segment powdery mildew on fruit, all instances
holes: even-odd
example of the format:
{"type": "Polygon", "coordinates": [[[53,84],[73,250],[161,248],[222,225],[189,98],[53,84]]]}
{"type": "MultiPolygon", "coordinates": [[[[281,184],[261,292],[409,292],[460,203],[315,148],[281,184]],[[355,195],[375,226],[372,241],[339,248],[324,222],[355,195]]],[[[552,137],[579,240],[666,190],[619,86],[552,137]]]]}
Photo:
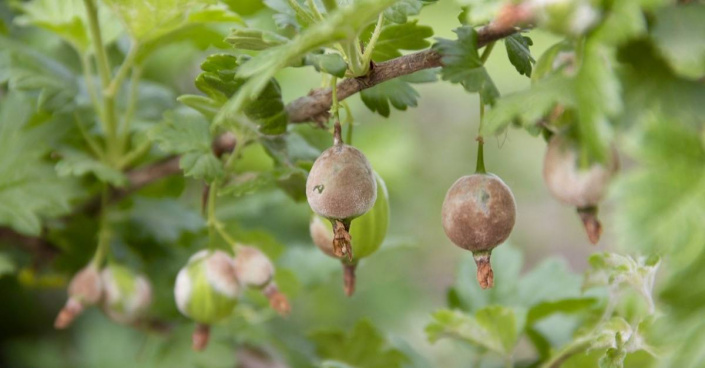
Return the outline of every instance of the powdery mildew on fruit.
{"type": "Polygon", "coordinates": [[[564,137],[556,135],[549,142],[544,161],[543,174],[544,180],[550,192],[563,203],[581,208],[597,205],[605,195],[607,185],[618,166],[616,158],[613,154],[608,166],[597,163],[592,164],[588,169],[581,169],[578,160],[578,152],[564,137]]]}
{"type": "Polygon", "coordinates": [[[514,198],[510,190],[503,181],[493,174],[475,174],[459,178],[448,191],[442,209],[442,218],[444,230],[451,241],[460,247],[473,251],[479,251],[490,250],[505,241],[508,237],[514,225],[516,209],[514,198]]]}
{"type": "Polygon", "coordinates": [[[333,146],[322,153],[314,163],[307,180],[306,191],[309,204],[315,212],[326,218],[342,220],[355,218],[365,213],[371,209],[375,202],[377,194],[377,186],[371,165],[362,152],[353,147],[342,144],[333,146]]]}
{"type": "Polygon", "coordinates": [[[239,290],[234,267],[235,267],[234,261],[227,253],[220,251],[214,251],[209,257],[205,259],[205,266],[206,278],[215,291],[222,294],[233,298],[237,296],[239,290]]]}
{"type": "Polygon", "coordinates": [[[247,246],[241,246],[238,250],[235,259],[235,268],[236,276],[239,282],[244,285],[259,288],[266,286],[272,279],[274,272],[274,266],[266,255],[256,248],[247,246]]]}

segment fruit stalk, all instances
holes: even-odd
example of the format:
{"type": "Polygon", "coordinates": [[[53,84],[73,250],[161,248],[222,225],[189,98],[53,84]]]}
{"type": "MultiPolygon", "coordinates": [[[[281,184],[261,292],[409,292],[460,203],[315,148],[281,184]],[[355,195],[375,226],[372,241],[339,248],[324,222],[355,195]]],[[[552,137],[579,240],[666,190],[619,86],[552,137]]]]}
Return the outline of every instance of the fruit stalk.
{"type": "Polygon", "coordinates": [[[578,207],[577,211],[586,231],[589,241],[593,244],[597,244],[601,236],[602,232],[602,227],[598,217],[598,210],[597,206],[589,206],[587,207],[578,207]]]}
{"type": "Polygon", "coordinates": [[[357,263],[342,263],[343,267],[343,271],[344,289],[346,296],[350,297],[354,294],[355,290],[356,281],[356,277],[355,272],[357,267],[357,263]]]}

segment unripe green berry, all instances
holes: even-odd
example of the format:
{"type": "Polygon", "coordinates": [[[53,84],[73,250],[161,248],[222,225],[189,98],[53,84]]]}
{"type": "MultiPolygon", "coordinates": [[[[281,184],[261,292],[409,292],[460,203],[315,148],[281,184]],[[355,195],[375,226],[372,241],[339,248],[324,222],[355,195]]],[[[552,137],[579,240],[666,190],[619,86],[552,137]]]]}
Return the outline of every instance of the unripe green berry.
{"type": "Polygon", "coordinates": [[[177,276],[174,292],[177,306],[181,313],[202,324],[211,324],[219,321],[229,316],[237,302],[239,287],[235,274],[235,267],[233,259],[223,251],[204,251],[197,253],[190,258],[186,266],[180,270],[177,276]]]}
{"type": "Polygon", "coordinates": [[[102,303],[104,312],[113,320],[117,322],[126,324],[133,323],[142,318],[152,302],[152,292],[150,283],[144,276],[138,275],[128,268],[117,264],[111,264],[101,272],[101,277],[105,291],[102,303]]]}

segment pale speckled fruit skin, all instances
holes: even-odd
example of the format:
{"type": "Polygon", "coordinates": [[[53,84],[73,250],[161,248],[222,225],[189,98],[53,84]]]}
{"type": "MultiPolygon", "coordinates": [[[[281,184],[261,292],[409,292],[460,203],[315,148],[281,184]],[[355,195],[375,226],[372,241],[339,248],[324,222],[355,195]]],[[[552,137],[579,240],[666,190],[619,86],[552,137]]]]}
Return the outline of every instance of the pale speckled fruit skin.
{"type": "Polygon", "coordinates": [[[343,144],[333,146],[322,153],[315,161],[309,174],[306,185],[306,193],[309,205],[318,214],[329,219],[349,220],[362,215],[371,209],[375,202],[377,195],[377,186],[371,165],[363,153],[351,146],[343,144]]]}
{"type": "Polygon", "coordinates": [[[92,264],[90,264],[79,271],[72,279],[68,287],[68,296],[75,299],[83,305],[93,305],[97,303],[101,300],[103,293],[103,286],[98,268],[92,264]]]}
{"type": "Polygon", "coordinates": [[[581,208],[597,205],[604,196],[609,182],[614,174],[618,169],[618,161],[615,153],[612,154],[608,165],[596,163],[585,169],[581,169],[578,161],[579,157],[576,147],[564,137],[556,135],[549,142],[544,160],[543,177],[548,189],[553,196],[563,203],[581,208]]]}
{"type": "Polygon", "coordinates": [[[275,271],[274,266],[269,258],[262,252],[256,248],[248,246],[240,246],[234,259],[235,265],[235,274],[239,282],[243,285],[256,288],[263,288],[271,282],[275,271]]]}
{"type": "Polygon", "coordinates": [[[498,177],[492,174],[474,174],[459,178],[447,192],[442,209],[442,219],[445,232],[452,242],[460,247],[474,252],[479,251],[489,251],[506,240],[510,234],[515,222],[516,208],[514,197],[508,186],[498,177]]]}

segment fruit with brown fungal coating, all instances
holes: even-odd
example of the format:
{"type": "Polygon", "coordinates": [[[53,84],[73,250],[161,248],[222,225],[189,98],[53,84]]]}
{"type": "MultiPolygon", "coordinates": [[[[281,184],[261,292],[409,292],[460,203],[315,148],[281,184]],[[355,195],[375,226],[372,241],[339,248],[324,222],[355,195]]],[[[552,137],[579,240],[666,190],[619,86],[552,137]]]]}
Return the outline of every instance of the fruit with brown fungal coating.
{"type": "Polygon", "coordinates": [[[352,260],[352,248],[350,242],[350,225],[352,220],[368,212],[373,206],[377,197],[377,185],[371,165],[363,153],[355,148],[343,143],[340,137],[340,124],[336,122],[334,140],[334,145],[322,153],[315,161],[309,173],[306,185],[306,193],[309,205],[314,212],[331,221],[334,229],[333,247],[335,255],[339,257],[345,256],[352,260]]]}
{"type": "Polygon", "coordinates": [[[609,182],[618,169],[618,163],[616,155],[613,151],[606,164],[594,162],[590,164],[585,168],[581,168],[579,147],[576,142],[571,141],[568,137],[561,135],[554,135],[549,142],[544,160],[543,175],[547,187],[553,196],[563,203],[576,207],[587,233],[589,240],[594,244],[598,243],[602,230],[601,225],[597,217],[597,206],[605,195],[609,182]]]}
{"type": "Polygon", "coordinates": [[[507,239],[510,234],[515,222],[516,208],[514,197],[508,186],[497,176],[487,173],[477,173],[459,178],[447,192],[442,208],[443,227],[446,234],[454,244],[472,252],[478,268],[477,276],[480,286],[484,289],[492,287],[494,282],[490,259],[492,250],[507,239]]]}

